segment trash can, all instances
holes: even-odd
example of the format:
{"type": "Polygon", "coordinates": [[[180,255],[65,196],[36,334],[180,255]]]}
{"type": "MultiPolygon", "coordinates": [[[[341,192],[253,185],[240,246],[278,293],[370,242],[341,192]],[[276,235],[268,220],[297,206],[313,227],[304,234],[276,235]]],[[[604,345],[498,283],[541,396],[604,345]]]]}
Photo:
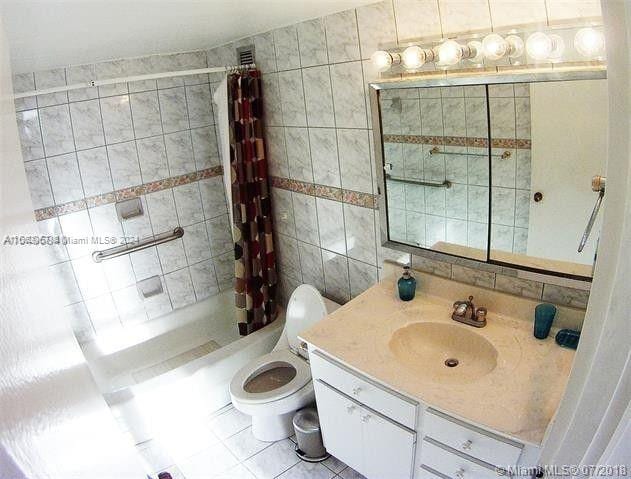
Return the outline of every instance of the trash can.
{"type": "Polygon", "coordinates": [[[297,412],[293,418],[293,424],[296,436],[296,454],[303,460],[309,462],[319,462],[326,459],[330,456],[326,451],[323,444],[317,410],[314,408],[306,408],[297,412]]]}

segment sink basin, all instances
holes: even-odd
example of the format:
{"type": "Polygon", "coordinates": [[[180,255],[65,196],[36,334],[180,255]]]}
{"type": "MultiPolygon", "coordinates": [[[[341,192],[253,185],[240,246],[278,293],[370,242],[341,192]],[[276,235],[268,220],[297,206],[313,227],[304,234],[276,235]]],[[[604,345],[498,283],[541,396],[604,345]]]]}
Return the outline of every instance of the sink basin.
{"type": "Polygon", "coordinates": [[[497,364],[497,350],[486,338],[474,331],[458,325],[432,322],[421,322],[410,324],[398,329],[393,333],[389,342],[389,348],[399,362],[406,367],[412,370],[421,377],[431,381],[450,382],[471,382],[488,374],[494,370],[497,364]]]}

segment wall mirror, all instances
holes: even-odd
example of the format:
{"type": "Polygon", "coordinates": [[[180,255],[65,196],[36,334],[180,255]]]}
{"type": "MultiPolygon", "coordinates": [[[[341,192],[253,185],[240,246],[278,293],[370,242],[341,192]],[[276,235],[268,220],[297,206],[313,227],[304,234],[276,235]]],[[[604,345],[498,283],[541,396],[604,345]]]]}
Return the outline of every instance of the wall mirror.
{"type": "Polygon", "coordinates": [[[415,253],[428,250],[518,269],[583,280],[591,278],[598,240],[601,214],[595,216],[589,237],[579,253],[579,245],[598,200],[604,197],[604,180],[592,182],[593,178],[605,174],[607,123],[606,71],[600,69],[586,71],[426,79],[371,84],[371,100],[380,201],[382,242],[389,247],[415,253]]]}

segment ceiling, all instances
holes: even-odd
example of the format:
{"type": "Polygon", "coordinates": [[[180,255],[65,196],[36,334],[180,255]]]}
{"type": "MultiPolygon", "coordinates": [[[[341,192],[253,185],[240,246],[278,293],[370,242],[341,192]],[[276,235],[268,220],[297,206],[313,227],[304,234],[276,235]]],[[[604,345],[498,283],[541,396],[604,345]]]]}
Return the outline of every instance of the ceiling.
{"type": "Polygon", "coordinates": [[[13,73],[27,72],[74,64],[89,63],[108,59],[207,48],[282,26],[374,2],[374,0],[0,0],[4,27],[9,42],[13,73]]]}

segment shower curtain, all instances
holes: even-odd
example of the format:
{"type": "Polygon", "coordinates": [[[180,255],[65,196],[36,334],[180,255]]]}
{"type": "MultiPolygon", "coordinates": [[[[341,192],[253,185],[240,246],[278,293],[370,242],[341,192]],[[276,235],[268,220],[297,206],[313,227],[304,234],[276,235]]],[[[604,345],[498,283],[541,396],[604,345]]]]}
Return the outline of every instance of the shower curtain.
{"type": "Polygon", "coordinates": [[[231,187],[228,191],[231,196],[232,223],[235,248],[235,294],[239,334],[246,335],[273,321],[276,316],[276,291],[277,287],[276,262],[272,232],[271,204],[262,120],[261,78],[259,70],[249,70],[229,75],[227,81],[230,169],[224,172],[224,178],[230,175],[231,187]]]}

